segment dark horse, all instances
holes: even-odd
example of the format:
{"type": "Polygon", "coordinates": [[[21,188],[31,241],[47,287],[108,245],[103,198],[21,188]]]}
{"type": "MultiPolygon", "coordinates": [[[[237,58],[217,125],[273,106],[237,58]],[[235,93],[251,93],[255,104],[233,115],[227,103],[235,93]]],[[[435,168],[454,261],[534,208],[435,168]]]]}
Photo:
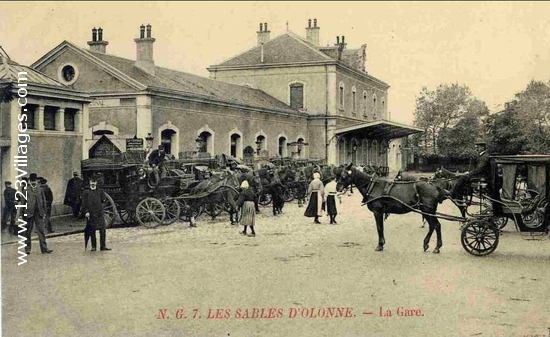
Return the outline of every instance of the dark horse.
{"type": "Polygon", "coordinates": [[[423,181],[412,181],[396,182],[386,179],[381,179],[357,170],[351,163],[341,174],[337,186],[337,190],[341,191],[352,184],[354,184],[363,196],[363,200],[365,200],[370,211],[374,213],[379,239],[378,245],[375,250],[382,251],[385,243],[384,232],[384,216],[391,214],[403,214],[411,212],[415,209],[421,212],[429,225],[429,230],[423,242],[423,247],[425,252],[429,247],[429,242],[435,229],[437,236],[437,244],[433,252],[438,254],[442,245],[441,226],[437,218],[428,214],[435,214],[438,206],[445,198],[445,194],[443,190],[430,183],[423,181]]]}
{"type": "MultiPolygon", "coordinates": [[[[204,198],[205,203],[213,209],[215,205],[222,205],[229,212],[231,224],[233,225],[237,223],[238,219],[236,200],[239,194],[238,190],[240,186],[238,180],[237,173],[229,171],[225,171],[218,175],[214,175],[208,179],[201,182],[192,189],[190,193],[193,195],[207,194],[204,198]]],[[[212,212],[212,219],[216,218],[214,212],[212,212]]]]}

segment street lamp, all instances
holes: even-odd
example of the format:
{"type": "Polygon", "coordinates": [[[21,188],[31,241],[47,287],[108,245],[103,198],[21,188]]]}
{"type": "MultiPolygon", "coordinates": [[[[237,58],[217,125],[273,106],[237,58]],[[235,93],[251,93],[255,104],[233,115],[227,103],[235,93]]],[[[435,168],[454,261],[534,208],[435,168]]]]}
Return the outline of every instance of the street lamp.
{"type": "Polygon", "coordinates": [[[148,151],[153,148],[153,142],[154,138],[151,133],[148,133],[148,135],[149,136],[145,137],[146,143],[146,147],[148,151]]]}
{"type": "Polygon", "coordinates": [[[262,142],[263,141],[258,138],[255,143],[257,146],[257,155],[261,154],[260,153],[262,142]]]}

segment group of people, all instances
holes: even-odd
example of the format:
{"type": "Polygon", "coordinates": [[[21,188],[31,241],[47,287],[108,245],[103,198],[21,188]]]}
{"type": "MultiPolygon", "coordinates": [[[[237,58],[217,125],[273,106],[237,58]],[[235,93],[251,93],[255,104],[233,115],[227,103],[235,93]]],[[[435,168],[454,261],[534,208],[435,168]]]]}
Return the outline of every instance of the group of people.
{"type": "MultiPolygon", "coordinates": [[[[308,205],[303,216],[310,217],[314,217],[314,224],[321,224],[319,218],[323,216],[323,212],[326,212],[330,220],[330,224],[337,225],[336,217],[338,213],[337,200],[337,186],[336,177],[324,186],[319,172],[313,173],[313,179],[310,183],[307,192],[309,199],[308,205]]],[[[244,180],[240,185],[241,189],[236,203],[241,211],[241,224],[243,227],[242,235],[252,237],[256,237],[255,226],[255,216],[257,212],[255,210],[255,195],[248,181],[244,180]],[[250,233],[247,233],[248,229],[250,229],[250,233]]]]}

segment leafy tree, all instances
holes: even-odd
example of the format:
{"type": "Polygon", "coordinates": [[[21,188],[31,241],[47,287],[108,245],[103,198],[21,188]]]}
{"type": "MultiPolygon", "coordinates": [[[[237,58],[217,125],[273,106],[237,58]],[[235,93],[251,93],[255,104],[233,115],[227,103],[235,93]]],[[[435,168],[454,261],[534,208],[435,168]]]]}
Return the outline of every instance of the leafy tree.
{"type": "Polygon", "coordinates": [[[455,84],[440,84],[435,91],[431,91],[424,87],[416,100],[415,119],[414,124],[419,127],[424,128],[425,132],[422,136],[415,139],[423,154],[442,154],[465,155],[473,150],[473,144],[478,133],[479,125],[478,119],[488,115],[489,111],[484,102],[475,98],[468,87],[455,84]]]}
{"type": "Polygon", "coordinates": [[[490,115],[485,121],[484,126],[485,134],[486,134],[490,152],[496,154],[518,154],[523,152],[528,137],[526,137],[518,125],[516,113],[514,108],[490,115]]]}
{"type": "Polygon", "coordinates": [[[10,81],[9,83],[6,83],[0,84],[0,102],[4,102],[8,103],[12,101],[13,100],[15,96],[13,93],[13,85],[10,81]]]}

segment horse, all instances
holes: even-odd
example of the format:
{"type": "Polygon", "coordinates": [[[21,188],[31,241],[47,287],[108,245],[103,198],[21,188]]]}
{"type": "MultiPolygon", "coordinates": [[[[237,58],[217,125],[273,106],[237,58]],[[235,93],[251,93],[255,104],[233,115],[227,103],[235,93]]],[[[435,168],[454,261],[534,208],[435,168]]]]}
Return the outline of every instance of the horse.
{"type": "Polygon", "coordinates": [[[429,224],[429,230],[423,242],[424,251],[427,251],[429,247],[429,242],[435,229],[437,236],[437,243],[433,253],[439,253],[442,245],[441,226],[438,219],[434,216],[437,210],[438,204],[446,199],[445,192],[440,188],[427,182],[422,181],[396,182],[376,177],[359,171],[350,163],[341,174],[337,184],[337,190],[340,192],[352,184],[354,184],[362,195],[367,204],[368,209],[374,213],[379,240],[375,251],[382,251],[385,245],[384,228],[384,216],[391,214],[403,214],[408,213],[416,209],[423,213],[423,216],[429,224]]]}
{"type": "MultiPolygon", "coordinates": [[[[237,173],[229,171],[225,171],[218,175],[214,175],[195,186],[190,192],[193,195],[197,195],[207,193],[205,201],[211,208],[213,210],[215,204],[227,206],[226,207],[230,215],[231,226],[237,224],[238,220],[238,214],[236,202],[239,193],[238,189],[240,185],[237,177],[237,173]]],[[[214,211],[212,211],[212,219],[214,220],[216,215],[214,211]]]]}

